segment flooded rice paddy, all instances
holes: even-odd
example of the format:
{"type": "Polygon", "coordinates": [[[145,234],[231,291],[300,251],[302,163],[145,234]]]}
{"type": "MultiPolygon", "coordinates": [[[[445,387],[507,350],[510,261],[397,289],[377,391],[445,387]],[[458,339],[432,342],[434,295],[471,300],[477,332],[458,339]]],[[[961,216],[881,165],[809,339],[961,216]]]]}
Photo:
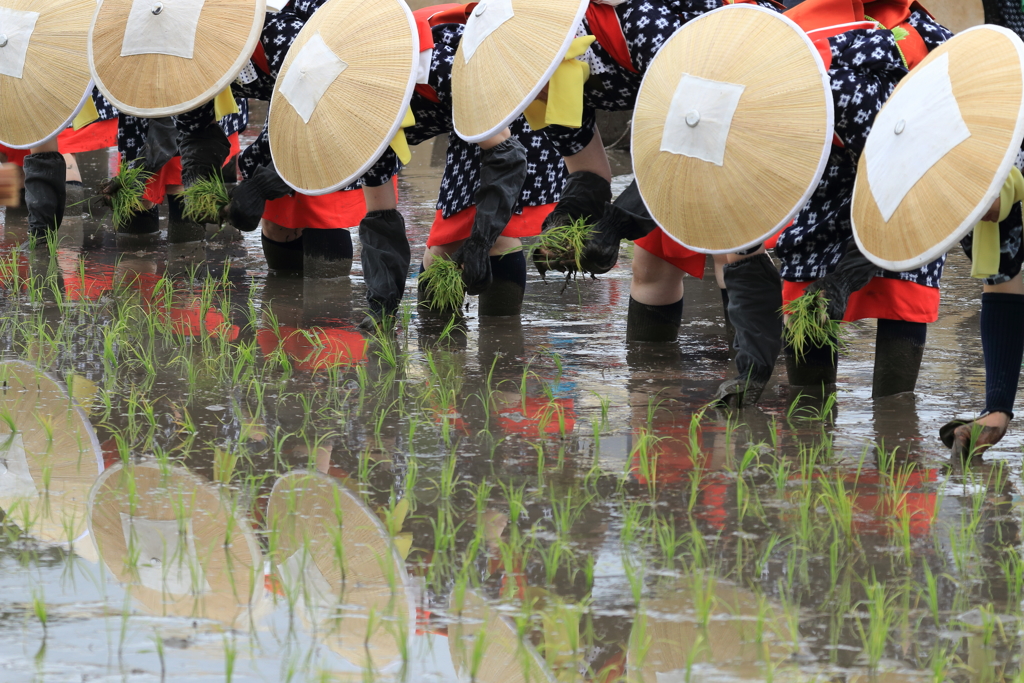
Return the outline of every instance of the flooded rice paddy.
{"type": "MultiPolygon", "coordinates": [[[[67,219],[61,248],[53,255],[18,248],[27,240],[24,215],[12,210],[5,217],[0,264],[0,680],[5,681],[621,681],[1022,681],[1024,571],[1020,435],[1014,433],[970,469],[951,463],[936,435],[941,423],[983,405],[983,373],[977,327],[980,293],[962,256],[954,253],[945,279],[941,320],[931,328],[918,394],[871,400],[872,324],[856,328],[841,359],[838,393],[828,396],[793,395],[781,364],[761,406],[729,415],[704,406],[732,367],[714,276],[687,280],[684,325],[677,345],[624,344],[630,261],[597,280],[543,281],[531,271],[523,319],[478,319],[472,306],[463,329],[445,330],[416,314],[412,282],[399,328],[393,336],[357,333],[364,293],[358,263],[349,279],[316,283],[267,273],[256,234],[241,241],[117,251],[106,219],[67,219]]],[[[401,180],[402,206],[416,246],[425,243],[439,173],[425,150],[401,180]]],[[[104,154],[85,162],[88,175],[103,175],[104,154]]]]}

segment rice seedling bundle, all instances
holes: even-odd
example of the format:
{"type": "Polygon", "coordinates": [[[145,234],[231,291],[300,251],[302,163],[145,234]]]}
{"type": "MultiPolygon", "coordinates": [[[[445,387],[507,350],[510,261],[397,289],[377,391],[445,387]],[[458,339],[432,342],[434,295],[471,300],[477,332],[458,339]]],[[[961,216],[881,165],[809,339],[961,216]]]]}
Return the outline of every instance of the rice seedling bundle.
{"type": "Polygon", "coordinates": [[[201,179],[185,189],[183,193],[184,205],[183,217],[191,221],[202,224],[207,223],[221,223],[220,214],[221,210],[226,207],[230,200],[224,180],[218,172],[209,177],[201,179]]]}
{"type": "Polygon", "coordinates": [[[141,166],[133,166],[123,162],[116,177],[119,183],[119,188],[110,198],[115,230],[127,226],[132,217],[145,209],[143,202],[146,184],[153,174],[144,170],[141,166]]]}
{"type": "Polygon", "coordinates": [[[576,267],[569,272],[583,272],[583,268],[581,260],[583,249],[592,231],[593,226],[584,217],[563,225],[546,230],[541,235],[539,241],[534,247],[534,252],[541,251],[544,259],[548,264],[572,262],[576,267]]]}
{"type": "Polygon", "coordinates": [[[430,309],[436,311],[457,311],[462,309],[466,297],[461,268],[455,262],[447,258],[434,258],[429,267],[419,276],[423,285],[426,298],[425,305],[430,309]]]}
{"type": "Polygon", "coordinates": [[[809,347],[830,348],[837,351],[841,346],[844,332],[841,322],[830,318],[827,310],[828,302],[821,291],[803,295],[783,307],[783,313],[789,317],[784,330],[785,341],[793,349],[797,359],[802,359],[809,347]]]}

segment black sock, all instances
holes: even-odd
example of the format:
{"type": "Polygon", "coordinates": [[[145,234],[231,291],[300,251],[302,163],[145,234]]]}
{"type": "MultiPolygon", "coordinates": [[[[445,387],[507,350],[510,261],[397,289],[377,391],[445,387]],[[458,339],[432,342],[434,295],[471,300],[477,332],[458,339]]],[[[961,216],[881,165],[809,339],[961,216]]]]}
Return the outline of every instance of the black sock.
{"type": "Polygon", "coordinates": [[[124,229],[117,231],[125,234],[134,234],[139,235],[155,233],[159,231],[159,206],[153,206],[152,208],[143,210],[131,216],[127,225],[124,229]]]}
{"type": "Polygon", "coordinates": [[[627,341],[654,342],[673,342],[677,340],[682,317],[684,302],[683,298],[672,304],[657,306],[643,304],[630,297],[627,318],[627,341]]]}
{"type": "Polygon", "coordinates": [[[793,386],[818,387],[835,384],[837,371],[837,355],[836,350],[828,346],[818,346],[806,344],[802,354],[798,358],[794,349],[787,344],[784,348],[789,384],[793,386]]]}
{"type": "Polygon", "coordinates": [[[479,295],[479,315],[502,317],[520,315],[524,298],[526,282],[526,260],[523,251],[518,251],[507,254],[489,257],[492,274],[492,284],[479,295]]]}
{"type": "Polygon", "coordinates": [[[1024,351],[1024,295],[1001,293],[983,293],[980,325],[986,372],[986,412],[1004,412],[1011,416],[1016,396],[1024,351]]]}
{"type": "Polygon", "coordinates": [[[168,214],[169,222],[184,222],[183,214],[185,206],[183,195],[175,195],[167,194],[168,214]]]}
{"type": "Polygon", "coordinates": [[[888,319],[879,319],[877,324],[872,397],[877,398],[915,390],[927,337],[927,324],[888,319]]]}
{"type": "Polygon", "coordinates": [[[301,234],[297,239],[286,242],[281,242],[270,239],[265,234],[261,234],[264,255],[269,269],[283,271],[303,271],[303,238],[301,234]]]}

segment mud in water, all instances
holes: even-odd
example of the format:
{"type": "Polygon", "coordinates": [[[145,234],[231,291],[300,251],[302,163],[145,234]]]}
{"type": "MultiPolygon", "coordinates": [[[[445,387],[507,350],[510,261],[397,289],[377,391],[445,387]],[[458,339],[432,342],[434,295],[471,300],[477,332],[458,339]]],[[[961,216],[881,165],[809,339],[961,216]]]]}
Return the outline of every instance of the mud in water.
{"type": "MultiPolygon", "coordinates": [[[[1016,431],[970,469],[951,462],[937,435],[942,423],[983,406],[983,366],[978,333],[980,289],[958,251],[947,266],[940,321],[931,326],[917,393],[871,400],[874,324],[855,327],[840,358],[837,393],[790,390],[782,360],[760,406],[731,414],[704,407],[732,366],[721,301],[710,264],[704,280],[687,278],[683,327],[677,344],[625,344],[630,265],[628,248],[616,269],[597,280],[530,277],[522,319],[479,319],[473,303],[456,329],[416,312],[414,279],[397,332],[357,333],[365,294],[357,257],[351,278],[316,282],[266,272],[258,238],[117,251],[107,217],[68,218],[55,256],[27,248],[24,212],[6,212],[0,263],[0,380],[0,680],[517,681],[1022,681],[1021,439],[1016,431]]],[[[425,144],[400,180],[401,204],[417,255],[426,241],[444,155],[425,144]]],[[[110,172],[107,154],[82,155],[87,188],[110,172]]]]}

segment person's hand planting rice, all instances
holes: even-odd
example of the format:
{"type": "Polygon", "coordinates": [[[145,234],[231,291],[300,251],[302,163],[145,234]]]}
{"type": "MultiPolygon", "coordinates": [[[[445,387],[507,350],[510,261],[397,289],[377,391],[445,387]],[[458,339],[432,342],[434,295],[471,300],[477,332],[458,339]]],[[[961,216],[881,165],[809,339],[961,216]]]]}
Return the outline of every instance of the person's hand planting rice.
{"type": "Polygon", "coordinates": [[[5,206],[17,206],[19,203],[19,192],[22,186],[20,170],[15,164],[9,164],[5,163],[0,165],[0,205],[5,206]]]}
{"type": "Polygon", "coordinates": [[[422,305],[433,311],[440,313],[449,312],[453,313],[461,311],[465,301],[466,292],[463,280],[463,272],[454,261],[443,257],[435,257],[430,264],[419,276],[423,290],[422,305]]]}
{"type": "Polygon", "coordinates": [[[146,209],[143,200],[147,182],[153,174],[147,171],[142,164],[134,163],[122,163],[118,174],[102,182],[98,188],[100,204],[111,207],[113,218],[114,229],[122,229],[128,225],[133,216],[146,209]]]}
{"type": "Polygon", "coordinates": [[[231,145],[224,131],[215,120],[195,132],[179,133],[177,141],[178,150],[181,158],[183,183],[186,188],[200,180],[220,173],[231,151],[231,145]]]}
{"type": "Polygon", "coordinates": [[[507,226],[527,175],[527,163],[526,150],[517,139],[510,137],[495,145],[481,151],[480,185],[477,194],[476,214],[471,235],[453,255],[453,260],[462,267],[462,277],[467,293],[471,295],[479,295],[491,285],[492,277],[489,252],[507,226]]]}
{"type": "Polygon", "coordinates": [[[806,290],[806,294],[821,293],[828,302],[827,313],[832,320],[840,320],[844,318],[849,297],[855,292],[865,287],[871,280],[879,269],[861,253],[854,240],[850,238],[846,245],[846,251],[834,271],[812,283],[806,290]]]}
{"type": "Polygon", "coordinates": [[[281,198],[290,194],[292,190],[281,178],[272,166],[260,166],[253,174],[251,178],[241,181],[230,193],[229,200],[220,212],[222,220],[226,220],[241,231],[253,231],[259,226],[267,201],[281,198]]]}
{"type": "Polygon", "coordinates": [[[563,272],[579,270],[580,251],[569,253],[559,253],[556,248],[565,242],[567,237],[580,234],[582,225],[592,225],[602,217],[606,207],[612,200],[610,181],[599,175],[588,171],[579,171],[569,175],[555,209],[545,220],[542,229],[541,242],[533,252],[534,264],[543,277],[548,269],[563,272]],[[548,237],[546,243],[545,234],[555,230],[554,235],[548,237]],[[570,230],[568,226],[577,226],[570,230]]]}
{"type": "Polygon", "coordinates": [[[636,240],[644,237],[654,230],[657,226],[644,204],[639,191],[637,182],[635,179],[611,204],[607,205],[604,214],[594,225],[588,235],[579,260],[582,271],[594,274],[607,273],[617,264],[621,240],[636,240]]]}
{"type": "Polygon", "coordinates": [[[183,191],[184,206],[183,217],[188,220],[199,224],[212,223],[221,223],[224,217],[223,213],[230,201],[230,196],[226,185],[221,174],[214,174],[208,177],[200,179],[183,191]]]}
{"type": "Polygon", "coordinates": [[[567,224],[551,227],[542,232],[538,243],[533,250],[533,259],[543,277],[549,269],[571,275],[585,270],[582,261],[583,250],[592,233],[593,227],[585,218],[579,218],[567,224]]]}

